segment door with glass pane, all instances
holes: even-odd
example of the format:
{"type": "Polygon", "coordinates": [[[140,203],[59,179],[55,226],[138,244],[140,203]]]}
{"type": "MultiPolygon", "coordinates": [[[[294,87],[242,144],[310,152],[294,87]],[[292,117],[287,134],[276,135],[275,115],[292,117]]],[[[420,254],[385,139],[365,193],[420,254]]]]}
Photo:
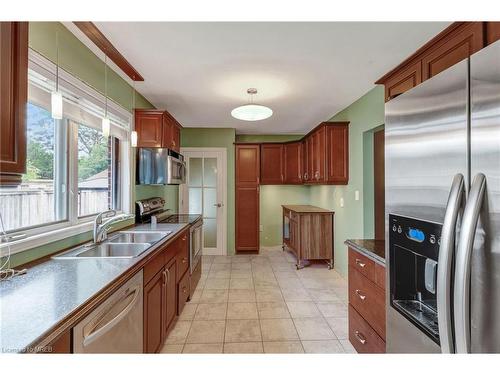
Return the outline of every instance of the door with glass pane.
{"type": "Polygon", "coordinates": [[[187,167],[187,180],[186,184],[180,186],[179,193],[180,197],[180,213],[202,214],[203,218],[203,254],[208,255],[226,255],[226,150],[217,148],[183,148],[180,152],[184,155],[187,167]]]}

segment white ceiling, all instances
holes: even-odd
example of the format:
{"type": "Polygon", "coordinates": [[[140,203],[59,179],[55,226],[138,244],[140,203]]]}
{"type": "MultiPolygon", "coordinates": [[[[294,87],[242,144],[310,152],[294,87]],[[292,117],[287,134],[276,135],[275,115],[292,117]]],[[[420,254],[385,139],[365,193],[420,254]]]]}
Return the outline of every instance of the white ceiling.
{"type": "Polygon", "coordinates": [[[136,84],[137,89],[158,108],[166,108],[186,127],[235,127],[238,133],[252,134],[305,133],[322,121],[327,120],[374,87],[374,81],[390,70],[449,24],[445,22],[422,23],[360,22],[303,23],[206,23],[138,22],[96,22],[97,26],[138,71],[145,78],[144,82],[136,84]],[[230,117],[230,110],[248,102],[246,91],[250,86],[260,90],[254,101],[272,108],[274,115],[266,120],[255,122],[240,121],[230,117]]]}

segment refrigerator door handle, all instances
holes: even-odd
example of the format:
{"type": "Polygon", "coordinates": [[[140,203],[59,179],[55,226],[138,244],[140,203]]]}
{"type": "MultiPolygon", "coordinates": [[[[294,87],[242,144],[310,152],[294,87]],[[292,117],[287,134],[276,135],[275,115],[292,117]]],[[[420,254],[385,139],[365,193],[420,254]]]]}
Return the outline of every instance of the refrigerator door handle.
{"type": "Polygon", "coordinates": [[[484,174],[480,173],[475,176],[464,211],[461,231],[457,251],[454,286],[454,315],[456,346],[456,353],[471,353],[470,309],[470,298],[471,258],[475,234],[483,201],[484,194],[486,187],[486,178],[484,174]]]}
{"type": "Polygon", "coordinates": [[[465,198],[465,190],[464,177],[461,173],[454,175],[447,204],[441,235],[441,244],[439,249],[437,285],[437,306],[440,343],[442,353],[454,353],[455,349],[452,319],[451,299],[452,295],[452,270],[454,254],[457,222],[459,219],[465,198]]]}

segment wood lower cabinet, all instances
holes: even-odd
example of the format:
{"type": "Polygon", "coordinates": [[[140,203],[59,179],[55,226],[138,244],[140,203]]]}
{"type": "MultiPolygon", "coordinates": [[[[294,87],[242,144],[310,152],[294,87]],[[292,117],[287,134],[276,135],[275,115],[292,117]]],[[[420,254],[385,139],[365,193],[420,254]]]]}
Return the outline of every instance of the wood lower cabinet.
{"type": "Polygon", "coordinates": [[[168,148],[178,152],[180,149],[180,130],[182,127],[172,115],[166,111],[162,110],[146,109],[135,109],[135,130],[138,135],[138,147],[168,148]]]}
{"type": "Polygon", "coordinates": [[[302,268],[304,260],[327,260],[330,268],[333,268],[333,228],[334,212],[313,206],[305,205],[283,205],[283,246],[291,250],[297,258],[297,269],[302,268]]]}
{"type": "Polygon", "coordinates": [[[349,292],[349,340],[358,352],[363,353],[385,353],[385,348],[386,326],[385,271],[385,267],[357,251],[353,249],[349,248],[348,288],[349,292]]]}
{"type": "Polygon", "coordinates": [[[190,277],[189,270],[183,266],[178,268],[178,260],[185,256],[184,249],[188,247],[188,243],[185,239],[189,238],[187,230],[180,234],[178,239],[166,247],[146,264],[143,269],[144,281],[143,327],[144,339],[143,341],[145,353],[156,353],[160,351],[176,319],[176,316],[181,313],[185,303],[189,298],[189,293],[190,277]],[[184,270],[183,276],[177,277],[178,270],[184,270]],[[179,292],[184,293],[180,297],[179,292]]]}
{"type": "Polygon", "coordinates": [[[262,144],[260,151],[260,184],[280,184],[284,182],[284,144],[262,144]]]}
{"type": "Polygon", "coordinates": [[[284,144],[284,183],[289,184],[302,184],[302,142],[293,142],[291,143],[284,144]]]}
{"type": "Polygon", "coordinates": [[[28,78],[28,22],[0,22],[0,185],[15,185],[21,183],[22,174],[26,173],[26,113],[28,78]]]}
{"type": "Polygon", "coordinates": [[[143,315],[144,349],[145,353],[155,353],[160,351],[164,336],[162,328],[163,326],[164,304],[165,294],[164,289],[165,277],[163,271],[157,273],[144,287],[143,295],[144,301],[143,315]]]}
{"type": "Polygon", "coordinates": [[[256,144],[238,145],[235,150],[236,156],[235,171],[236,179],[235,183],[236,187],[235,197],[236,205],[235,211],[236,221],[235,225],[236,233],[236,251],[258,251],[260,242],[259,239],[259,207],[260,203],[259,199],[260,187],[259,189],[260,177],[260,145],[256,144]]]}

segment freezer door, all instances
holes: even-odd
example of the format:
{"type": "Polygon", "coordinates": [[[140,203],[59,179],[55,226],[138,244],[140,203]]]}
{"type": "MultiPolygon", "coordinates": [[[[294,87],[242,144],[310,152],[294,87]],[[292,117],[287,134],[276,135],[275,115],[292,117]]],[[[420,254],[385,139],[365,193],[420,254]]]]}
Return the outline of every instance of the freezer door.
{"type": "Polygon", "coordinates": [[[470,351],[475,352],[483,352],[500,353],[500,169],[500,43],[497,42],[472,56],[470,60],[471,82],[471,174],[472,178],[480,173],[485,174],[486,188],[480,209],[478,222],[473,244],[471,263],[471,287],[470,300],[471,334],[470,351]]]}
{"type": "MultiPolygon", "coordinates": [[[[467,164],[467,136],[468,62],[464,61],[387,103],[385,110],[386,122],[385,126],[386,194],[386,253],[387,283],[391,280],[391,266],[388,231],[388,215],[393,214],[443,224],[447,203],[455,175],[462,174],[465,178],[465,187],[468,183],[467,164]]],[[[415,352],[420,353],[441,351],[440,346],[389,305],[389,293],[387,293],[387,352],[415,352]]],[[[391,290],[388,283],[387,291],[391,290]]]]}

